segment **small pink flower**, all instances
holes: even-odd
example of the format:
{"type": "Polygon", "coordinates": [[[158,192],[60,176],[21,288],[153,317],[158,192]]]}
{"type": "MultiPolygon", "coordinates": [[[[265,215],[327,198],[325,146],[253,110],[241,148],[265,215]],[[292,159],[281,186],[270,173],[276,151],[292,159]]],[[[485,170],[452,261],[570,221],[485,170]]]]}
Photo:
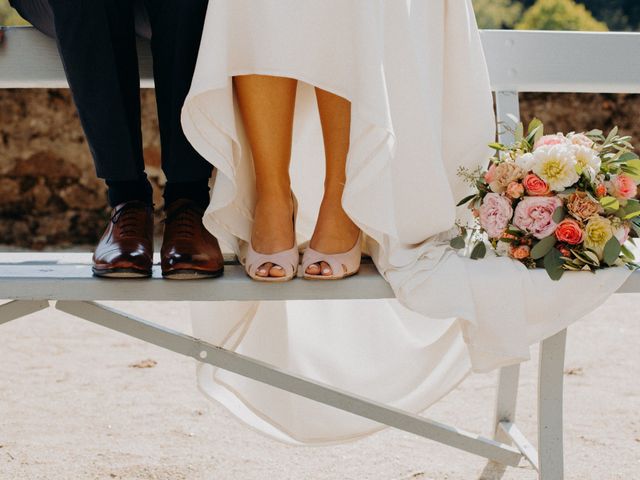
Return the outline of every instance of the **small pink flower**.
{"type": "Polygon", "coordinates": [[[516,208],[513,224],[520,229],[532,234],[536,238],[541,239],[553,234],[557,226],[552,217],[556,209],[562,205],[562,200],[556,196],[550,197],[524,197],[516,208]]]}
{"type": "Polygon", "coordinates": [[[624,174],[614,175],[606,185],[609,193],[616,198],[625,200],[633,198],[637,195],[638,191],[636,182],[629,176],[623,173],[624,174]]]}
{"type": "Polygon", "coordinates": [[[542,137],[536,142],[534,146],[534,150],[538,148],[546,146],[550,146],[569,143],[568,139],[564,135],[560,134],[556,134],[554,135],[546,135],[542,137]]]}
{"type": "Polygon", "coordinates": [[[490,238],[499,238],[502,234],[511,220],[513,213],[513,208],[509,199],[502,195],[494,193],[490,193],[485,196],[482,204],[480,208],[480,223],[482,227],[487,233],[490,238]]]}
{"type": "Polygon", "coordinates": [[[511,256],[515,259],[520,260],[527,258],[530,256],[530,247],[525,245],[519,245],[521,246],[512,247],[510,252],[511,256]]]}
{"type": "Polygon", "coordinates": [[[556,237],[559,241],[564,242],[570,245],[577,245],[583,242],[584,236],[584,232],[580,224],[575,220],[567,218],[559,223],[555,232],[556,237]]]}
{"type": "Polygon", "coordinates": [[[517,182],[511,182],[507,187],[506,193],[510,198],[515,199],[520,198],[524,193],[524,187],[521,183],[517,182]]]}
{"type": "Polygon", "coordinates": [[[550,194],[550,188],[548,184],[538,176],[534,174],[528,174],[523,181],[523,185],[526,190],[527,194],[531,196],[542,196],[550,194]]]}

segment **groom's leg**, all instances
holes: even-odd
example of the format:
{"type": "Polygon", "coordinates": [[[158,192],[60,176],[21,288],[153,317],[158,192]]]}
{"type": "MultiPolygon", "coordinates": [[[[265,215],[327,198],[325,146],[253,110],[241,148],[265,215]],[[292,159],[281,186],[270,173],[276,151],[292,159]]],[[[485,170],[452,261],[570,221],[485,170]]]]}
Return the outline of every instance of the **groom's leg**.
{"type": "Polygon", "coordinates": [[[222,274],[224,263],[218,242],[203,226],[202,217],[209,200],[208,182],[212,172],[212,166],[195,151],[185,137],[181,126],[180,115],[183,104],[190,87],[197,58],[208,0],[145,0],[152,31],[152,48],[154,59],[154,72],[162,147],[162,164],[167,180],[164,194],[166,215],[161,255],[161,262],[163,277],[177,279],[213,278],[222,274]]]}
{"type": "MultiPolygon", "coordinates": [[[[128,0],[48,0],[48,5],[53,18],[56,39],[75,103],[93,156],[98,177],[105,179],[109,189],[109,201],[112,206],[136,200],[151,204],[151,188],[144,171],[140,117],[139,80],[132,2],[128,0]]],[[[14,0],[25,5],[34,1],[14,0]]]]}
{"type": "Polygon", "coordinates": [[[165,206],[169,207],[175,200],[187,198],[192,200],[205,209],[209,200],[208,182],[212,172],[212,166],[196,152],[186,138],[182,130],[180,119],[181,110],[190,86],[197,58],[208,0],[145,0],[151,26],[152,36],[151,42],[154,60],[154,72],[162,147],[162,166],[167,179],[165,190],[165,206]]]}

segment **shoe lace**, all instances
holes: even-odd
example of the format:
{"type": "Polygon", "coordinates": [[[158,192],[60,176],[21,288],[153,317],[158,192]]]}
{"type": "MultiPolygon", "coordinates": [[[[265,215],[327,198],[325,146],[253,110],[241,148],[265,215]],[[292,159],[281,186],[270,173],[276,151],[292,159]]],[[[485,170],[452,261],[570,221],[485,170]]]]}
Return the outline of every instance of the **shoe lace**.
{"type": "Polygon", "coordinates": [[[166,225],[172,223],[176,226],[175,234],[181,237],[192,238],[195,234],[202,220],[203,211],[194,204],[189,202],[181,205],[172,210],[163,221],[166,225]]]}
{"type": "MultiPolygon", "coordinates": [[[[121,235],[123,237],[134,236],[138,236],[139,229],[144,227],[139,222],[136,213],[141,207],[141,205],[137,203],[125,203],[123,206],[116,210],[114,212],[111,218],[112,223],[119,226],[121,235]]],[[[143,208],[149,209],[151,207],[144,206],[143,208]]]]}

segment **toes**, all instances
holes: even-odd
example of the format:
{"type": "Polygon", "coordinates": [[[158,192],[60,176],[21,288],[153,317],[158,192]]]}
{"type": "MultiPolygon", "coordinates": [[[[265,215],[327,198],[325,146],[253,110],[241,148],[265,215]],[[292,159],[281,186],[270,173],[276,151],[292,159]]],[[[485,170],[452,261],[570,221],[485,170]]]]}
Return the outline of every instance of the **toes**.
{"type": "Polygon", "coordinates": [[[306,273],[310,275],[319,275],[321,271],[320,268],[319,264],[315,263],[313,264],[312,264],[307,267],[306,273]]]}
{"type": "Polygon", "coordinates": [[[278,265],[275,265],[270,268],[269,273],[270,276],[280,278],[285,276],[286,274],[285,269],[278,265]]]}
{"type": "Polygon", "coordinates": [[[266,263],[262,265],[257,269],[256,274],[257,275],[261,277],[268,277],[273,265],[272,263],[266,263]]]}
{"type": "Polygon", "coordinates": [[[323,261],[324,262],[320,262],[320,266],[321,274],[324,276],[331,276],[333,272],[329,264],[328,263],[323,261]]]}

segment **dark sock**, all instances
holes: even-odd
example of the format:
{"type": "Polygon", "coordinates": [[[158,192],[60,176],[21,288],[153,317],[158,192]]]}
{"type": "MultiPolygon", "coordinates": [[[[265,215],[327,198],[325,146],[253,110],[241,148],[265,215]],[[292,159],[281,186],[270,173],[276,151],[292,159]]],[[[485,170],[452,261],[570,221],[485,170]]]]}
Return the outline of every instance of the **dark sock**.
{"type": "Polygon", "coordinates": [[[149,205],[153,204],[152,188],[150,184],[145,174],[145,176],[137,180],[128,181],[112,180],[107,179],[106,183],[108,187],[108,201],[110,206],[113,207],[125,202],[136,201],[140,201],[149,205]]]}
{"type": "Polygon", "coordinates": [[[191,200],[203,209],[206,209],[209,203],[209,179],[185,182],[168,182],[165,186],[164,195],[164,201],[165,209],[173,202],[180,199],[186,199],[191,200]]]}

